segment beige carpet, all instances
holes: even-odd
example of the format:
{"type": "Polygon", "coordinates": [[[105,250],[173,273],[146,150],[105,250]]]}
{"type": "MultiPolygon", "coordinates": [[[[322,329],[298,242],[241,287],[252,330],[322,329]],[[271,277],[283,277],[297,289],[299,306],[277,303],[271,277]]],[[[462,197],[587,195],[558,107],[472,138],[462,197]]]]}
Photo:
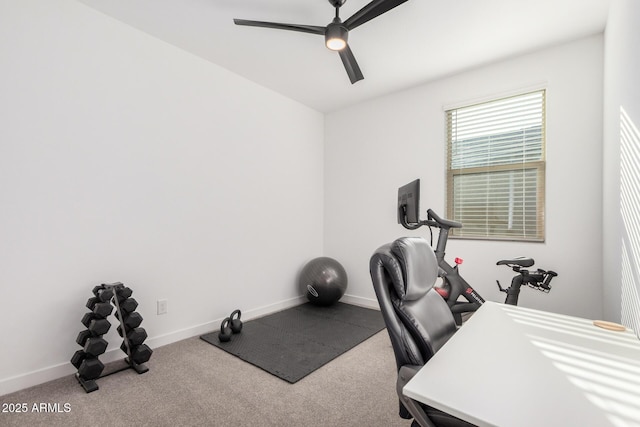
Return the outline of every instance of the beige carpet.
{"type": "Polygon", "coordinates": [[[150,371],[139,376],[131,369],[97,380],[100,390],[86,394],[74,377],[70,376],[1,397],[2,410],[9,404],[27,403],[28,413],[0,413],[0,426],[389,426],[409,426],[411,421],[399,419],[395,385],[395,363],[388,333],[384,330],[361,344],[294,384],[290,384],[195,337],[156,349],[148,364],[150,371]],[[55,410],[56,403],[62,411],[70,407],[70,412],[50,413],[32,412],[33,406],[43,403],[55,410]]]}

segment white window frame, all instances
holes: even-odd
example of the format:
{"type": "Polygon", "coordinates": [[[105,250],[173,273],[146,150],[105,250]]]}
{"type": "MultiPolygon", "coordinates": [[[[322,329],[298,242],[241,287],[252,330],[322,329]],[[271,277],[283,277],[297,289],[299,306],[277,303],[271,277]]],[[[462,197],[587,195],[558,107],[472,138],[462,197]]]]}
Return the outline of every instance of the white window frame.
{"type": "Polygon", "coordinates": [[[463,223],[463,228],[451,230],[450,236],[454,238],[543,242],[545,237],[546,106],[546,89],[537,89],[452,108],[445,108],[446,138],[446,198],[447,218],[463,223]],[[513,136],[521,133],[523,143],[520,147],[513,136]],[[502,185],[502,189],[491,191],[492,179],[496,187],[502,185]],[[479,157],[472,147],[481,148],[479,157]],[[523,110],[526,114],[526,120],[521,119],[523,110]],[[522,148],[521,152],[514,151],[516,147],[522,148]],[[514,194],[514,181],[518,184],[514,194]],[[484,130],[488,123],[490,131],[484,130]]]}

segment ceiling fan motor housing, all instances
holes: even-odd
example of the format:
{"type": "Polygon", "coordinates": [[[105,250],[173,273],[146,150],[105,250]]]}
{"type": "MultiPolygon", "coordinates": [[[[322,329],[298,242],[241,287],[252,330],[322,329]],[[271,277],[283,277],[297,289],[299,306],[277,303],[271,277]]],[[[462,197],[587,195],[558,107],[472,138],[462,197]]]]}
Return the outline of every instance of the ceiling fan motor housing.
{"type": "Polygon", "coordinates": [[[335,18],[326,28],[325,37],[325,41],[326,45],[329,49],[336,50],[340,50],[345,47],[348,39],[348,31],[339,18],[335,18]],[[333,44],[331,43],[334,41],[338,41],[342,40],[343,42],[339,48],[332,48],[333,44]]]}
{"type": "Polygon", "coordinates": [[[335,7],[340,7],[347,1],[345,0],[328,0],[330,4],[331,4],[335,7]]]}

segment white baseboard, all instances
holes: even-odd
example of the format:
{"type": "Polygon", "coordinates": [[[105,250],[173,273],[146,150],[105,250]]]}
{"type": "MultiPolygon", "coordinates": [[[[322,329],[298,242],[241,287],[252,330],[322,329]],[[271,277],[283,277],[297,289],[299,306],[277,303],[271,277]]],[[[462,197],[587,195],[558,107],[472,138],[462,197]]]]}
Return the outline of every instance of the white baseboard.
{"type": "Polygon", "coordinates": [[[349,304],[377,310],[380,310],[379,304],[376,299],[366,298],[353,295],[345,294],[340,301],[349,304]]]}
{"type": "MultiPolygon", "coordinates": [[[[77,370],[66,360],[65,362],[5,379],[0,381],[0,396],[60,378],[69,375],[73,375],[77,370]]],[[[224,318],[220,318],[198,325],[149,338],[145,342],[153,349],[219,329],[220,324],[224,318]]],[[[263,316],[302,304],[307,302],[303,295],[286,300],[242,312],[243,321],[263,316]]],[[[123,354],[119,348],[109,350],[99,357],[104,364],[122,359],[123,354]]]]}
{"type": "Polygon", "coordinates": [[[68,362],[56,365],[34,371],[24,374],[8,378],[0,381],[0,396],[24,389],[36,385],[40,384],[66,376],[71,375],[76,371],[72,365],[68,362]]]}

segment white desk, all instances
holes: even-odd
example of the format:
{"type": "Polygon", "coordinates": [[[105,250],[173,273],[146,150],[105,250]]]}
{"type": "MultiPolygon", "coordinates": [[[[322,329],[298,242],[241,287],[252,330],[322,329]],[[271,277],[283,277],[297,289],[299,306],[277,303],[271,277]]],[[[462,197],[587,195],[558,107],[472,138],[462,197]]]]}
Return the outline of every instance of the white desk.
{"type": "Polygon", "coordinates": [[[611,426],[640,426],[640,342],[632,331],[616,332],[597,327],[589,320],[489,302],[480,308],[402,390],[406,396],[481,426],[519,427],[584,426],[600,427],[611,426]]]}

